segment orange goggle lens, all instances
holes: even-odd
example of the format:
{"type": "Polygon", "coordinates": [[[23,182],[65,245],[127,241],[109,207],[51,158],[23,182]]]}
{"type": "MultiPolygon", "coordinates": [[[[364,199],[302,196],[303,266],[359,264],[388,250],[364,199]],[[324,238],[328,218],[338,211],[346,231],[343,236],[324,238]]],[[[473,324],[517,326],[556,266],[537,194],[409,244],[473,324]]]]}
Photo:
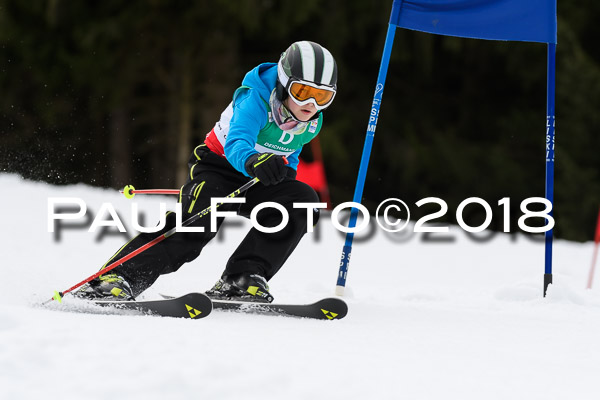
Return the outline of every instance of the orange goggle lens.
{"type": "Polygon", "coordinates": [[[324,106],[330,103],[333,98],[335,93],[334,91],[322,88],[318,88],[304,84],[300,82],[293,82],[290,87],[289,90],[290,95],[294,97],[298,101],[302,102],[313,98],[319,106],[324,106]]]}

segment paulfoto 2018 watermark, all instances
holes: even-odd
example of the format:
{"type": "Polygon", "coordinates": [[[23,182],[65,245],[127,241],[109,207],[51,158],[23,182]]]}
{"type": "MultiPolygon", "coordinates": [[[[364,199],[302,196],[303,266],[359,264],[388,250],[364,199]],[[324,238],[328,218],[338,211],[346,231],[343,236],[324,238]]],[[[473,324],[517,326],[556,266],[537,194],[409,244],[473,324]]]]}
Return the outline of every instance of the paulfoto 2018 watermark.
{"type": "MultiPolygon", "coordinates": [[[[544,197],[533,197],[523,200],[520,204],[521,213],[516,224],[521,231],[529,233],[542,233],[554,228],[555,222],[552,213],[552,203],[544,197]],[[530,226],[527,221],[533,218],[542,219],[546,222],[541,226],[530,226]],[[534,211],[529,207],[536,204],[543,205],[543,210],[534,211]]],[[[460,203],[455,212],[456,220],[460,228],[470,233],[482,232],[490,227],[493,217],[493,210],[489,203],[479,197],[469,197],[460,203]],[[484,222],[476,226],[467,225],[464,216],[466,207],[477,208],[485,214],[484,222]]],[[[354,202],[345,202],[336,206],[331,213],[331,223],[339,231],[345,233],[358,233],[368,228],[372,217],[364,205],[354,202]],[[357,216],[354,220],[359,222],[348,226],[340,222],[340,213],[353,209],[357,216]]],[[[409,226],[410,218],[410,208],[407,203],[397,198],[390,198],[381,202],[377,207],[374,219],[380,228],[391,233],[401,232],[409,226]],[[392,213],[405,215],[401,218],[392,217],[392,213]]],[[[253,228],[265,233],[275,233],[285,228],[289,222],[289,212],[283,205],[273,202],[263,202],[252,209],[250,217],[253,228]],[[281,223],[272,227],[264,227],[257,219],[258,212],[269,208],[274,209],[281,213],[281,223]]],[[[86,216],[87,206],[83,199],[74,197],[49,197],[48,202],[48,232],[54,232],[57,221],[68,220],[80,220],[86,216]]],[[[445,216],[449,209],[448,205],[443,199],[436,197],[428,197],[413,203],[417,208],[431,203],[438,206],[439,210],[421,217],[411,227],[413,233],[441,233],[448,232],[450,226],[435,224],[436,220],[445,216]]],[[[114,206],[110,203],[103,203],[89,226],[88,232],[93,232],[102,227],[114,227],[120,232],[127,231],[114,206]]],[[[217,219],[238,214],[233,211],[218,210],[221,204],[238,204],[245,203],[245,197],[237,198],[212,198],[210,208],[202,212],[210,215],[210,232],[217,232],[217,219]]],[[[160,217],[158,225],[150,227],[144,226],[140,223],[138,203],[133,202],[131,206],[131,226],[136,232],[149,233],[158,232],[166,226],[166,203],[159,203],[160,217]]],[[[511,199],[506,197],[499,200],[497,204],[502,210],[502,232],[511,233],[511,199]]],[[[293,208],[306,210],[308,233],[313,232],[313,209],[326,209],[327,203],[294,203],[293,208]]],[[[205,232],[202,226],[185,226],[181,203],[176,203],[176,232],[205,232]]]]}

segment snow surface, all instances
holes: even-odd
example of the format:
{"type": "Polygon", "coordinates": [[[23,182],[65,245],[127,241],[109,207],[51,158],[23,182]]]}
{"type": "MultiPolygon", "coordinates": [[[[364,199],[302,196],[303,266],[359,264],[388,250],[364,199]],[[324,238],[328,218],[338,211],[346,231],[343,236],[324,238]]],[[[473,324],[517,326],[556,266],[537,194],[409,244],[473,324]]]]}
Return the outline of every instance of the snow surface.
{"type": "MultiPolygon", "coordinates": [[[[42,309],[38,304],[52,296],[53,290],[64,290],[95,272],[124,242],[123,237],[109,236],[97,243],[95,234],[80,230],[65,230],[59,243],[47,229],[48,197],[80,197],[96,215],[102,203],[112,202],[127,226],[131,226],[131,202],[115,191],[78,185],[58,187],[26,181],[15,175],[0,174],[2,226],[2,289],[0,293],[0,399],[204,399],[372,399],[600,399],[600,296],[597,290],[584,290],[594,244],[554,241],[554,281],[546,298],[542,298],[543,244],[523,236],[498,234],[483,243],[472,240],[454,226],[447,235],[453,242],[427,242],[421,234],[394,238],[377,228],[372,238],[355,244],[348,279],[349,316],[341,321],[322,321],[216,312],[202,320],[75,312],[69,301],[42,309]]],[[[319,238],[308,234],[279,274],[269,283],[277,301],[310,301],[333,295],[343,238],[325,217],[320,224],[319,238]]],[[[208,289],[217,279],[228,257],[244,234],[244,228],[232,226],[206,248],[199,259],[182,267],[177,273],[163,276],[144,295],[145,299],[158,298],[159,293],[177,294],[208,289]]],[[[150,226],[158,217],[161,200],[173,210],[175,197],[135,197],[150,226]]],[[[233,218],[238,225],[246,220],[233,218]]]]}

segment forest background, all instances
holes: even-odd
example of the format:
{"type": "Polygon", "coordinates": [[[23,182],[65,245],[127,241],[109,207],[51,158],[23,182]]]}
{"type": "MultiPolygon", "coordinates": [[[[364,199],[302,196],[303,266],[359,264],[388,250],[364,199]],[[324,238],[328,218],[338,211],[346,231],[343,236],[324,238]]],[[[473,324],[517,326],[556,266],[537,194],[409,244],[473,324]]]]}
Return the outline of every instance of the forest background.
{"type": "MultiPolygon", "coordinates": [[[[132,183],[138,188],[177,188],[185,181],[188,155],[214,125],[247,71],[262,62],[274,62],[294,40],[313,40],[327,47],[338,61],[339,90],[333,105],[324,113],[325,125],[319,136],[333,205],[352,199],[392,1],[332,0],[277,1],[273,0],[136,0],[132,1],[0,0],[0,172],[17,173],[26,178],[62,185],[78,182],[117,189],[132,183]]],[[[398,197],[410,204],[429,196],[444,198],[451,211],[438,221],[455,222],[453,211],[466,197],[481,197],[495,208],[494,229],[501,229],[502,219],[498,199],[511,197],[513,227],[521,214],[518,205],[525,198],[544,195],[546,96],[546,45],[537,43],[505,42],[453,38],[397,29],[363,200],[371,210],[388,197],[398,197]]],[[[555,235],[578,242],[592,239],[600,198],[600,25],[600,2],[592,0],[558,1],[558,40],[557,51],[555,235]]],[[[473,206],[466,219],[476,226],[483,217],[473,206]]],[[[414,218],[437,209],[412,207],[414,218]]]]}

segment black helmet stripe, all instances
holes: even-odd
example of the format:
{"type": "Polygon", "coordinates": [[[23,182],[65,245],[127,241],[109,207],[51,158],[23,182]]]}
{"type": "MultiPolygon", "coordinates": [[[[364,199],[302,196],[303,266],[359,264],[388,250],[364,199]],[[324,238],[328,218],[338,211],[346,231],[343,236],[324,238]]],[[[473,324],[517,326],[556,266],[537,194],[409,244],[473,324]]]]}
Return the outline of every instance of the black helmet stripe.
{"type": "Polygon", "coordinates": [[[312,46],[314,53],[314,80],[312,81],[319,83],[325,83],[321,81],[323,77],[324,57],[322,47],[316,44],[317,43],[309,42],[312,46]]]}
{"type": "Polygon", "coordinates": [[[290,69],[290,73],[291,73],[290,77],[301,77],[303,73],[303,59],[301,53],[301,49],[299,43],[294,43],[291,48],[292,49],[287,51],[292,54],[287,55],[288,65],[290,69]],[[294,60],[298,60],[300,62],[294,62],[294,60]]]}

